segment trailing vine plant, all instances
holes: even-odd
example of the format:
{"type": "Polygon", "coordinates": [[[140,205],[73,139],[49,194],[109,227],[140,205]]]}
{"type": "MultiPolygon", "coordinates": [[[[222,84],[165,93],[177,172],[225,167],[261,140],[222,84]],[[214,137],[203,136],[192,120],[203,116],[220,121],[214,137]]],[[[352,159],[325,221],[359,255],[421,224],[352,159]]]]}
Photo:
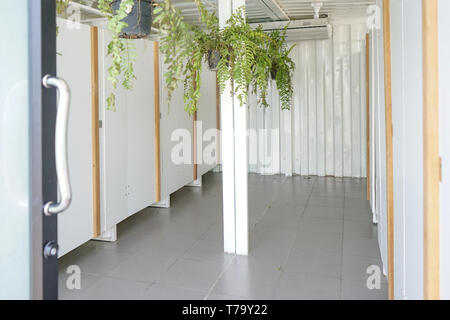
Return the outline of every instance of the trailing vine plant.
{"type": "Polygon", "coordinates": [[[231,85],[231,94],[236,96],[241,105],[245,105],[248,101],[248,95],[250,91],[258,95],[260,104],[267,107],[267,95],[270,73],[274,67],[277,71],[277,86],[279,90],[283,109],[289,109],[292,93],[292,72],[295,66],[289,55],[292,48],[287,49],[285,31],[280,34],[266,34],[261,27],[254,29],[246,22],[244,9],[240,8],[231,15],[224,28],[219,28],[219,21],[215,12],[210,13],[200,0],[195,0],[200,14],[200,26],[189,24],[185,21],[180,11],[172,6],[170,0],[166,0],[153,12],[156,16],[154,22],[158,24],[160,31],[161,52],[164,56],[167,69],[165,76],[166,87],[169,102],[180,81],[184,83],[184,94],[185,110],[192,115],[197,109],[197,103],[200,96],[202,61],[207,59],[212,50],[219,53],[220,58],[217,68],[217,75],[220,92],[224,91],[229,81],[231,85]],[[285,83],[288,87],[282,87],[285,83]]]}
{"type": "Polygon", "coordinates": [[[281,106],[282,110],[290,109],[293,92],[292,76],[295,69],[295,64],[291,58],[290,54],[295,45],[288,47],[286,41],[286,36],[287,26],[282,30],[275,30],[270,33],[269,36],[271,40],[268,47],[268,53],[272,59],[272,66],[271,73],[275,75],[275,79],[280,98],[281,106]]]}
{"type": "MultiPolygon", "coordinates": [[[[133,80],[137,78],[134,73],[134,64],[136,57],[135,49],[133,43],[129,40],[120,38],[121,31],[129,25],[122,20],[132,11],[134,4],[134,0],[122,0],[120,4],[119,9],[113,12],[111,5],[114,0],[98,0],[98,7],[108,18],[108,28],[112,34],[112,38],[107,48],[107,55],[112,57],[112,61],[111,65],[108,69],[108,80],[111,82],[113,89],[116,89],[119,83],[119,78],[123,73],[123,79],[121,83],[125,89],[130,90],[133,88],[133,80]]],[[[107,99],[107,105],[109,110],[115,111],[116,107],[116,97],[113,91],[111,92],[107,99]]]]}
{"type": "Polygon", "coordinates": [[[60,14],[64,12],[67,8],[69,4],[70,0],[57,0],[56,3],[56,10],[58,14],[60,14]]]}

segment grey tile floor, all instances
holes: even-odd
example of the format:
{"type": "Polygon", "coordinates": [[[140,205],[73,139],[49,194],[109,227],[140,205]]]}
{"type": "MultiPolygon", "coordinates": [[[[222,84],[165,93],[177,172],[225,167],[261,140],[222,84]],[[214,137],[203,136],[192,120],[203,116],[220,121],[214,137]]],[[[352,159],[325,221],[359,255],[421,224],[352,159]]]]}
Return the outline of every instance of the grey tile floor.
{"type": "Polygon", "coordinates": [[[373,224],[365,196],[365,180],[360,179],[269,176],[249,175],[250,254],[247,258],[222,253],[222,187],[220,174],[209,173],[203,177],[203,188],[183,188],[172,196],[170,209],[148,208],[134,215],[118,225],[118,241],[114,243],[90,241],[60,259],[59,289],[60,299],[387,299],[387,282],[383,278],[381,290],[367,290],[366,285],[366,268],[371,265],[381,266],[376,228],[373,224]],[[66,284],[69,276],[66,271],[69,265],[78,265],[81,270],[81,290],[68,290],[66,284]]]}

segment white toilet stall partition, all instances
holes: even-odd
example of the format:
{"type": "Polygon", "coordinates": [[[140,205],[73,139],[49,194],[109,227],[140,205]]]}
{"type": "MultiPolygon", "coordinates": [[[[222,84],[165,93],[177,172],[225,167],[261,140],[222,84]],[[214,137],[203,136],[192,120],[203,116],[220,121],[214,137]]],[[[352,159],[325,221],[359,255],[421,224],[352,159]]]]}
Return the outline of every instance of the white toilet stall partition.
{"type": "Polygon", "coordinates": [[[202,85],[200,89],[201,96],[198,103],[197,120],[197,147],[198,175],[199,177],[212,170],[217,166],[217,134],[217,114],[216,85],[216,72],[210,71],[205,63],[201,76],[202,85]]]}
{"type": "MultiPolygon", "coordinates": [[[[171,194],[194,180],[194,152],[197,152],[197,173],[199,178],[217,165],[217,160],[215,154],[217,121],[216,90],[216,73],[209,70],[205,64],[202,70],[201,79],[200,98],[198,102],[197,120],[196,125],[194,121],[194,116],[190,116],[185,110],[183,87],[182,82],[175,91],[169,105],[167,91],[164,84],[165,80],[162,76],[160,89],[161,103],[160,109],[161,115],[160,123],[161,173],[161,199],[164,199],[171,194]],[[194,141],[194,124],[197,126],[196,145],[194,141]]],[[[162,54],[160,57],[160,74],[164,75],[166,68],[162,54]]]]}
{"type": "Polygon", "coordinates": [[[394,251],[395,255],[394,264],[394,295],[396,299],[423,299],[423,205],[423,92],[422,69],[422,0],[391,0],[391,39],[392,73],[393,146],[394,196],[394,251]]]}
{"type": "Polygon", "coordinates": [[[160,90],[160,145],[161,167],[161,199],[164,199],[177,190],[190,183],[194,180],[193,149],[193,116],[190,116],[184,109],[183,87],[182,82],[173,93],[172,98],[169,104],[167,91],[164,86],[165,81],[163,76],[167,67],[164,63],[164,57],[160,54],[160,83],[161,81],[160,90]]]}
{"type": "Polygon", "coordinates": [[[84,243],[93,237],[93,186],[91,110],[91,57],[90,26],[82,25],[77,28],[70,28],[70,21],[57,18],[57,23],[59,30],[57,41],[57,76],[66,80],[70,87],[71,93],[71,107],[69,120],[68,143],[68,157],[73,196],[71,205],[68,210],[58,216],[58,230],[59,256],[63,255],[84,243]]]}
{"type": "MultiPolygon", "coordinates": [[[[372,176],[370,180],[372,193],[370,203],[373,215],[373,221],[377,223],[378,233],[378,239],[383,265],[383,273],[387,275],[388,260],[387,255],[387,197],[386,160],[386,141],[385,108],[385,83],[384,79],[385,75],[384,66],[384,49],[383,26],[382,19],[380,24],[369,32],[370,46],[370,86],[370,134],[371,174],[372,176]]],[[[378,8],[382,9],[382,0],[377,0],[377,4],[378,8]]]]}
{"type": "MultiPolygon", "coordinates": [[[[129,41],[136,51],[135,71],[136,79],[130,92],[119,86],[114,91],[116,98],[116,107],[114,111],[107,109],[106,99],[113,88],[108,78],[108,68],[112,59],[107,55],[107,45],[111,39],[110,32],[100,25],[98,31],[99,102],[100,188],[100,228],[102,234],[114,229],[117,224],[128,217],[155,203],[155,161],[154,66],[153,42],[145,39],[129,41]]],[[[58,19],[59,30],[58,41],[58,76],[64,78],[69,83],[72,93],[72,99],[69,129],[69,159],[73,193],[73,201],[70,209],[59,217],[59,233],[60,257],[94,237],[94,226],[92,133],[91,68],[91,41],[90,26],[84,25],[74,28],[66,20],[58,19]]],[[[193,120],[184,109],[182,85],[175,93],[169,110],[167,100],[167,92],[161,84],[161,108],[161,175],[162,199],[193,181],[193,120]],[[183,138],[188,144],[188,158],[186,163],[178,164],[172,153],[183,138]]],[[[202,125],[201,146],[197,152],[210,150],[212,142],[215,146],[215,132],[211,131],[217,127],[216,90],[215,73],[208,70],[205,65],[202,75],[203,84],[199,104],[198,119],[202,125]]],[[[199,176],[204,174],[216,166],[216,161],[198,164],[199,176]]]]}
{"type": "Polygon", "coordinates": [[[366,70],[365,49],[366,23],[356,23],[354,24],[337,24],[333,26],[333,38],[328,40],[306,41],[298,42],[292,52],[292,57],[296,65],[294,76],[294,94],[290,111],[281,111],[275,82],[271,82],[268,100],[271,107],[265,108],[258,105],[257,98],[253,96],[250,98],[248,119],[250,143],[249,148],[249,171],[262,174],[291,174],[346,177],[366,177],[366,107],[365,76],[366,70]]]}
{"type": "Polygon", "coordinates": [[[133,90],[128,91],[119,86],[113,91],[116,95],[116,111],[107,110],[106,99],[113,87],[108,79],[107,72],[111,59],[107,54],[107,45],[110,39],[110,32],[104,29],[99,29],[100,114],[102,125],[100,129],[101,194],[101,231],[106,232],[131,215],[151,205],[156,200],[154,180],[155,171],[154,150],[154,127],[155,123],[154,114],[154,87],[153,60],[153,42],[144,39],[131,41],[136,51],[135,73],[137,78],[134,82],[133,90]]]}

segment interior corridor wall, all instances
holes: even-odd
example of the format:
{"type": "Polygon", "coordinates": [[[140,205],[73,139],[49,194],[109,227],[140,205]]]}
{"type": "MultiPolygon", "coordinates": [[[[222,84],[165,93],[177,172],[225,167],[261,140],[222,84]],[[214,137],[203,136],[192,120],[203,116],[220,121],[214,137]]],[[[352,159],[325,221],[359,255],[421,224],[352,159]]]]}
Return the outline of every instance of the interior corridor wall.
{"type": "Polygon", "coordinates": [[[334,24],[332,40],[304,41],[297,43],[292,52],[292,57],[296,65],[294,76],[294,92],[291,111],[281,111],[275,82],[271,83],[269,97],[270,107],[264,108],[259,105],[256,96],[250,96],[248,112],[248,127],[250,131],[249,156],[249,171],[262,174],[294,174],[343,177],[366,177],[366,96],[365,77],[366,71],[365,46],[366,23],[334,24]]]}
{"type": "Polygon", "coordinates": [[[394,175],[394,293],[395,299],[423,299],[423,152],[423,122],[422,39],[422,0],[391,0],[391,40],[392,74],[393,169],[394,175]]]}
{"type": "Polygon", "coordinates": [[[369,33],[370,79],[370,136],[371,190],[370,205],[373,215],[373,221],[377,224],[378,236],[378,240],[383,266],[382,266],[384,274],[387,275],[388,258],[387,237],[387,191],[386,168],[386,134],[385,113],[384,48],[383,25],[383,18],[381,14],[383,6],[382,0],[377,0],[376,6],[380,15],[376,17],[375,24],[369,33]]]}

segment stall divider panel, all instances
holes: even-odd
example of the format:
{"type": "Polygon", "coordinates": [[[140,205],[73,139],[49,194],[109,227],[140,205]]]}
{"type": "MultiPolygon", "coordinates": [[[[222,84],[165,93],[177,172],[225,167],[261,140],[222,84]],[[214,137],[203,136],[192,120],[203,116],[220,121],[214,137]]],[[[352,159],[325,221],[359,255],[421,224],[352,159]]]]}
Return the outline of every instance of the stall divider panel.
{"type": "Polygon", "coordinates": [[[59,33],[57,39],[57,75],[67,81],[71,89],[71,108],[69,120],[68,145],[68,159],[70,166],[70,174],[73,196],[70,208],[58,217],[58,228],[59,256],[64,255],[93,237],[94,223],[93,214],[94,210],[93,187],[94,180],[93,173],[93,155],[92,143],[93,139],[92,122],[91,85],[91,54],[90,27],[82,24],[78,29],[70,28],[70,21],[58,18],[59,33]],[[74,46],[78,50],[73,50],[74,46]]]}

